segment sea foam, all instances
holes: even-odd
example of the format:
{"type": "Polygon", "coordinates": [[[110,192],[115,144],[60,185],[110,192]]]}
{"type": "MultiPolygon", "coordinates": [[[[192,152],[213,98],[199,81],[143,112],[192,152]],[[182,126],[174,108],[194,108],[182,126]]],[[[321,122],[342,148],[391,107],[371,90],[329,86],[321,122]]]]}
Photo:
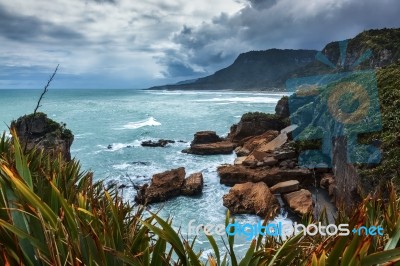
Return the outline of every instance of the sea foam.
{"type": "Polygon", "coordinates": [[[148,119],[144,120],[142,120],[134,122],[130,122],[123,126],[124,129],[137,129],[142,127],[151,126],[160,126],[161,124],[160,122],[156,121],[157,120],[153,117],[149,117],[148,119]]]}

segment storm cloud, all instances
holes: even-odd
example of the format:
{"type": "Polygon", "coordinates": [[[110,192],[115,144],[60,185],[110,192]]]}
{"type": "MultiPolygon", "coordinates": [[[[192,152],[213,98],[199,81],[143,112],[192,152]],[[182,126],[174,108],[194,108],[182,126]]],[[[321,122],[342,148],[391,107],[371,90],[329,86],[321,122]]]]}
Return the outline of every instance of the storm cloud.
{"type": "Polygon", "coordinates": [[[369,28],[400,27],[400,3],[396,0],[306,0],[218,0],[189,1],[179,0],[148,0],[139,2],[127,0],[55,0],[50,2],[46,0],[15,0],[0,2],[0,88],[15,88],[38,87],[44,76],[49,75],[56,65],[60,64],[56,86],[66,88],[70,87],[141,88],[205,76],[231,64],[240,53],[252,50],[262,50],[271,48],[320,49],[328,42],[354,37],[358,33],[369,28]]]}

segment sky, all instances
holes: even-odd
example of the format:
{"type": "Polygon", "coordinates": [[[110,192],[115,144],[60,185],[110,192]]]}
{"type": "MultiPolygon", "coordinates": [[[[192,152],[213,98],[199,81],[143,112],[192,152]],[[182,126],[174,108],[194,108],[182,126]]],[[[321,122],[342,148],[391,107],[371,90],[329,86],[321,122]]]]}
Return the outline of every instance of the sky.
{"type": "Polygon", "coordinates": [[[328,42],[350,38],[367,29],[400,27],[400,1],[396,0],[194,0],[141,0],[0,0],[0,89],[42,88],[57,65],[61,65],[51,87],[57,88],[145,88],[156,85],[168,84],[209,75],[222,68],[230,65],[240,53],[252,50],[264,50],[272,48],[291,49],[312,49],[321,50],[328,42]]]}

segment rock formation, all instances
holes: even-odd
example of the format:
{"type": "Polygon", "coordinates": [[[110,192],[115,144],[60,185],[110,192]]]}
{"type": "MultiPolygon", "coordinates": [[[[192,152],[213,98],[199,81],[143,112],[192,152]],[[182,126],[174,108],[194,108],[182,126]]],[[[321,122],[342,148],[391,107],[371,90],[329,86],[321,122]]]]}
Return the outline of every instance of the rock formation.
{"type": "Polygon", "coordinates": [[[51,156],[58,156],[60,153],[65,160],[70,162],[71,158],[70,148],[73,142],[74,137],[71,131],[67,129],[65,124],[60,124],[48,118],[46,114],[42,113],[37,113],[34,115],[26,115],[19,118],[11,123],[11,128],[15,129],[22,146],[28,150],[30,150],[36,147],[45,153],[51,156]]]}
{"type": "Polygon", "coordinates": [[[204,185],[202,173],[195,173],[186,178],[184,182],[181,190],[182,194],[188,196],[197,195],[201,193],[204,185]]]}
{"type": "Polygon", "coordinates": [[[160,140],[156,141],[150,140],[141,142],[141,146],[148,147],[165,147],[169,144],[174,143],[176,142],[173,140],[158,139],[160,140]]]}
{"type": "Polygon", "coordinates": [[[242,184],[238,184],[231,188],[228,194],[223,196],[223,205],[229,209],[233,214],[240,214],[244,213],[249,214],[256,214],[264,218],[269,214],[275,214],[279,206],[278,202],[274,195],[270,191],[266,184],[262,182],[254,183],[249,182],[242,184]]]}
{"type": "Polygon", "coordinates": [[[300,215],[304,215],[311,212],[313,209],[313,204],[312,195],[310,191],[303,189],[297,191],[286,194],[283,195],[283,198],[290,208],[296,213],[300,215]]]}
{"type": "Polygon", "coordinates": [[[193,174],[186,179],[185,178],[185,168],[181,167],[180,168],[174,169],[157,174],[153,175],[152,179],[150,184],[146,184],[141,186],[137,189],[137,194],[135,198],[135,201],[142,204],[148,204],[165,201],[171,198],[181,195],[196,195],[202,192],[203,184],[203,177],[201,173],[197,173],[193,174]]]}
{"type": "Polygon", "coordinates": [[[229,141],[219,137],[214,131],[201,131],[194,134],[194,139],[191,144],[189,148],[182,151],[182,152],[191,154],[204,155],[227,154],[232,153],[234,149],[234,145],[229,141]]]}
{"type": "Polygon", "coordinates": [[[250,113],[244,114],[238,124],[233,125],[230,129],[230,133],[229,133],[228,137],[232,142],[236,143],[248,137],[261,135],[262,134],[269,130],[274,130],[279,131],[287,126],[288,124],[282,120],[282,118],[276,115],[254,112],[256,113],[250,113]]]}

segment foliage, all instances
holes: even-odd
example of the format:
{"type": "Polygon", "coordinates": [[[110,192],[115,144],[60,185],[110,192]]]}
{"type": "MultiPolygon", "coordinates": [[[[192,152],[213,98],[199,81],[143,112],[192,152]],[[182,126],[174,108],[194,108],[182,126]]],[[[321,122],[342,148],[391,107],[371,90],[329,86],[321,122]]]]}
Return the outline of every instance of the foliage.
{"type": "MultiPolygon", "coordinates": [[[[24,155],[14,131],[12,142],[3,135],[0,142],[0,265],[195,265],[205,265],[201,258],[201,252],[195,251],[193,247],[196,239],[191,242],[183,238],[172,227],[170,219],[166,221],[152,213],[145,219],[143,215],[143,208],[133,208],[119,198],[116,190],[105,191],[102,182],[93,183],[91,173],[80,171],[79,162],[73,161],[66,163],[60,158],[47,158],[35,149],[24,155]]],[[[312,238],[299,234],[286,240],[261,236],[251,242],[247,251],[243,258],[238,258],[235,252],[235,236],[226,236],[226,248],[217,247],[215,239],[211,236],[207,236],[214,254],[209,254],[208,265],[298,265],[371,265],[380,263],[400,261],[399,241],[400,237],[400,203],[392,186],[389,186],[389,201],[383,202],[378,195],[366,199],[350,219],[339,214],[336,222],[348,222],[351,226],[370,225],[383,225],[385,235],[374,237],[362,235],[337,236],[327,237],[318,235],[312,238]]],[[[326,213],[322,213],[318,220],[327,224],[326,213]]],[[[305,224],[313,222],[312,217],[304,217],[305,224]]],[[[228,212],[225,224],[231,222],[228,212]]]]}
{"type": "Polygon", "coordinates": [[[274,114],[265,113],[259,112],[249,112],[242,115],[241,121],[247,121],[264,120],[281,120],[281,119],[278,115],[274,114]]]}

